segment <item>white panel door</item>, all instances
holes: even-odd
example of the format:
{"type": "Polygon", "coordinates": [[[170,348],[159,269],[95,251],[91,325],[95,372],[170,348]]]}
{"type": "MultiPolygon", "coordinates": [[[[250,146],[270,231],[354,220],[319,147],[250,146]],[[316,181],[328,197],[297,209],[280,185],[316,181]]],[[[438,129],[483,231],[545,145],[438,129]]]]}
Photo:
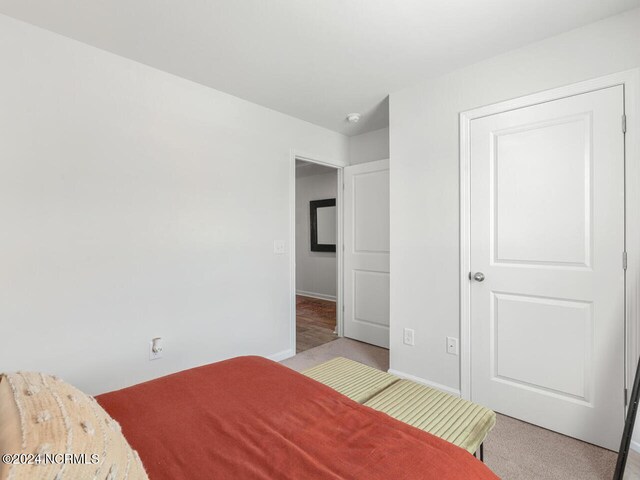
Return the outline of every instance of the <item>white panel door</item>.
{"type": "Polygon", "coordinates": [[[471,392],[472,400],[507,415],[611,449],[618,449],[623,426],[624,404],[624,273],[622,259],[624,248],[624,135],[620,124],[624,109],[622,85],[472,120],[471,130],[471,392]],[[482,272],[484,280],[472,278],[482,272]]]}
{"type": "Polygon", "coordinates": [[[389,160],[383,160],[351,166],[344,168],[344,336],[386,348],[389,346],[389,208],[389,160]]]}

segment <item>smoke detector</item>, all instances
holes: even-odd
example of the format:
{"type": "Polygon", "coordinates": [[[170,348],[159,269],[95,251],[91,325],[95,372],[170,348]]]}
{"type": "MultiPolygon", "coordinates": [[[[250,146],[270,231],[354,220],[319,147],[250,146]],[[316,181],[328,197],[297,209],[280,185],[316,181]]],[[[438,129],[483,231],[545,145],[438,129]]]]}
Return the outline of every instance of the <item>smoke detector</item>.
{"type": "Polygon", "coordinates": [[[353,124],[358,123],[361,117],[361,114],[357,113],[349,113],[346,118],[348,122],[353,124]]]}

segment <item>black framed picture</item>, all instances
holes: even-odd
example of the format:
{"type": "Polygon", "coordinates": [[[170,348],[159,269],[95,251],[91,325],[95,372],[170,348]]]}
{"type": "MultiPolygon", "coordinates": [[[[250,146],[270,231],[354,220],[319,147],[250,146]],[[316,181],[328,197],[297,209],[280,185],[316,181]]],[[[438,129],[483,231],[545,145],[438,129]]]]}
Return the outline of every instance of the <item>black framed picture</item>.
{"type": "Polygon", "coordinates": [[[311,245],[310,250],[313,252],[336,252],[337,226],[336,203],[336,198],[328,199],[310,201],[310,241],[311,245]]]}

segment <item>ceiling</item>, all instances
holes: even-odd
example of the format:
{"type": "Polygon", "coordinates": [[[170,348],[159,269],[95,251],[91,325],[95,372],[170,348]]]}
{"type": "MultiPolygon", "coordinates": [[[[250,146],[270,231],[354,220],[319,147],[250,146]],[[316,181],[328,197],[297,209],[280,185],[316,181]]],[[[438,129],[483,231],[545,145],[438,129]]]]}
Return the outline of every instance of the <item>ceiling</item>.
{"type": "Polygon", "coordinates": [[[86,43],[347,135],[353,135],[388,126],[387,94],[426,79],[640,5],[640,0],[0,0],[0,12],[86,43]],[[364,115],[358,124],[349,124],[344,118],[353,111],[364,115]]]}

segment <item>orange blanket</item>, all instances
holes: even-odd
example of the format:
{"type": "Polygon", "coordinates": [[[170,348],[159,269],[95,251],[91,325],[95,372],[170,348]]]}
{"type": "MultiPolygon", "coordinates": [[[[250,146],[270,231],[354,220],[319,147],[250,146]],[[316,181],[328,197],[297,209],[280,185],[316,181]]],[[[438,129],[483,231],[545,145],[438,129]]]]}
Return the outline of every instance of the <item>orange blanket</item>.
{"type": "Polygon", "coordinates": [[[357,403],[321,384],[283,366],[260,357],[240,357],[174,374],[97,397],[98,402],[121,424],[124,435],[139,453],[151,480],[270,480],[279,479],[312,480],[318,479],[415,480],[421,479],[454,480],[497,479],[487,467],[467,452],[438,438],[357,403]]]}

